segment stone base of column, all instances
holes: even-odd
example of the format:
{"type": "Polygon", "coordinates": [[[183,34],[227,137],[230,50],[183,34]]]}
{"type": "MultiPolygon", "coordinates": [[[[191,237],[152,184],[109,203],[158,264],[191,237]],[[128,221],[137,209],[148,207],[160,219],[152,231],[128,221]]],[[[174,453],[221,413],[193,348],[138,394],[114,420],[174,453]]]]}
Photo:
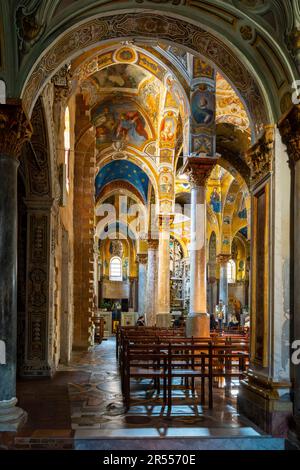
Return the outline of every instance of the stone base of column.
{"type": "Polygon", "coordinates": [[[55,369],[53,365],[52,367],[49,365],[40,363],[42,364],[38,365],[34,365],[36,366],[24,364],[25,365],[21,366],[20,373],[20,377],[28,378],[33,377],[45,377],[50,378],[54,375],[55,371],[55,369]]]}
{"type": "Polygon", "coordinates": [[[291,430],[288,432],[286,444],[286,449],[289,450],[300,450],[300,428],[298,432],[298,430],[291,430]]]}
{"type": "Polygon", "coordinates": [[[186,320],[186,333],[187,337],[193,337],[191,336],[198,337],[210,337],[210,318],[208,314],[206,313],[196,313],[192,314],[189,314],[186,320]]]}
{"type": "Polygon", "coordinates": [[[169,328],[171,325],[171,318],[169,313],[160,313],[156,314],[156,326],[158,327],[169,328]]]}
{"type": "Polygon", "coordinates": [[[0,432],[15,432],[26,423],[27,419],[27,414],[24,410],[20,408],[15,406],[17,403],[17,398],[13,398],[10,400],[0,401],[0,432]]]}
{"type": "Polygon", "coordinates": [[[237,408],[239,413],[245,416],[267,433],[277,437],[287,436],[290,422],[292,417],[293,409],[292,403],[290,399],[290,384],[286,383],[276,383],[268,381],[265,378],[254,375],[249,372],[245,380],[241,381],[240,388],[237,400],[237,408]]]}

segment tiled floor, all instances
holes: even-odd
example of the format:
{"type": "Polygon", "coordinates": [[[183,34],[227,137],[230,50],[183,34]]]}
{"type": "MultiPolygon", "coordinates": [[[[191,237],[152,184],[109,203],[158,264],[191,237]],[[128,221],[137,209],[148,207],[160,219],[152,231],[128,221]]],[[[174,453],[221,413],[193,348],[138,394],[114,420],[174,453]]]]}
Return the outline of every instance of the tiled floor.
{"type": "Polygon", "coordinates": [[[255,439],[263,437],[261,432],[245,419],[239,416],[235,407],[235,398],[225,398],[223,390],[216,389],[214,393],[214,410],[209,410],[194,403],[195,399],[179,387],[176,391],[175,405],[170,414],[154,396],[151,383],[137,382],[132,386],[139,402],[126,413],[123,406],[118,369],[115,354],[115,338],[110,338],[87,353],[75,353],[69,366],[61,366],[54,379],[27,381],[18,382],[18,394],[20,406],[27,411],[29,416],[28,423],[17,436],[15,443],[16,448],[102,448],[116,446],[123,441],[131,441],[149,442],[154,439],[178,441],[212,438],[217,440],[227,438],[255,439]]]}

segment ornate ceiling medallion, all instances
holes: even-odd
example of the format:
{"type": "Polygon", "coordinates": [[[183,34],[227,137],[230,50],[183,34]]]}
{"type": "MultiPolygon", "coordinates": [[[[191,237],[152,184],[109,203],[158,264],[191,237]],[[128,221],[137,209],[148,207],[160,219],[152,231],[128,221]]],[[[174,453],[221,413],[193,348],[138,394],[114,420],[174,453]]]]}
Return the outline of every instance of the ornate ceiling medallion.
{"type": "Polygon", "coordinates": [[[135,50],[129,47],[125,46],[117,50],[114,55],[114,59],[116,62],[127,63],[133,63],[137,62],[138,56],[135,50]]]}

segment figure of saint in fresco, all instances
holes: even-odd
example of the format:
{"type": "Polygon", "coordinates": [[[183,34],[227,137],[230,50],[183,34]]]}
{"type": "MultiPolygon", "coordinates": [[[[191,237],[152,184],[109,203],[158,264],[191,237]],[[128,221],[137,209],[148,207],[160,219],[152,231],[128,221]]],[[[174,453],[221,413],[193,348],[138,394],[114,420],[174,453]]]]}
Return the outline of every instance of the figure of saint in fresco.
{"type": "Polygon", "coordinates": [[[160,189],[162,193],[170,193],[172,190],[172,179],[171,175],[166,174],[162,174],[160,178],[160,189]]]}
{"type": "Polygon", "coordinates": [[[94,124],[96,128],[96,139],[100,141],[105,140],[110,136],[112,135],[115,129],[116,125],[115,119],[113,113],[111,113],[108,107],[104,107],[102,112],[97,118],[94,123],[94,124]]]}
{"type": "Polygon", "coordinates": [[[120,138],[127,141],[131,141],[138,144],[143,142],[149,138],[145,129],[145,124],[143,120],[137,111],[129,111],[129,112],[121,114],[119,123],[117,129],[116,134],[116,138],[120,138]]]}
{"type": "Polygon", "coordinates": [[[175,121],[171,118],[167,118],[163,120],[163,121],[161,129],[161,140],[164,142],[172,142],[175,136],[174,127],[175,127],[174,122],[175,121]]]}
{"type": "Polygon", "coordinates": [[[243,195],[241,199],[240,206],[238,212],[238,217],[241,219],[247,219],[247,211],[245,203],[245,196],[243,195]]]}
{"type": "Polygon", "coordinates": [[[210,197],[210,204],[212,208],[212,210],[216,213],[220,213],[221,211],[221,202],[220,195],[216,187],[214,187],[210,197]]]}
{"type": "Polygon", "coordinates": [[[195,120],[197,124],[202,124],[207,125],[211,124],[212,121],[214,116],[214,112],[209,105],[209,101],[207,97],[202,93],[196,92],[193,97],[192,102],[192,113],[195,120]]]}

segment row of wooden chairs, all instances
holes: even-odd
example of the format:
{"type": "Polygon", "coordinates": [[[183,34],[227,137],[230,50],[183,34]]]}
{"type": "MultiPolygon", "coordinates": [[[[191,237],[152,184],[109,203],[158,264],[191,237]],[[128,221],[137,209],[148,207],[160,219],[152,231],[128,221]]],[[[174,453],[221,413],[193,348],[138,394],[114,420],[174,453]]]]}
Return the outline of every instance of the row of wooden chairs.
{"type": "Polygon", "coordinates": [[[213,408],[213,384],[215,379],[224,378],[229,388],[232,378],[242,379],[248,363],[248,355],[247,346],[243,344],[214,344],[193,339],[193,345],[191,339],[185,338],[186,341],[164,342],[165,344],[133,343],[126,339],[123,355],[121,375],[125,405],[128,409],[132,403],[130,390],[131,379],[149,379],[153,380],[155,388],[159,396],[161,389],[161,381],[163,386],[163,405],[172,408],[172,400],[173,378],[180,378],[186,387],[190,388],[193,394],[195,393],[195,378],[200,379],[200,404],[205,405],[206,399],[205,395],[206,383],[208,383],[208,407],[213,408]]]}
{"type": "Polygon", "coordinates": [[[152,326],[154,327],[140,326],[128,326],[122,327],[118,326],[116,333],[116,357],[118,360],[120,350],[125,339],[139,337],[137,338],[146,337],[154,339],[158,337],[184,337],[185,333],[185,328],[167,328],[152,326]]]}

